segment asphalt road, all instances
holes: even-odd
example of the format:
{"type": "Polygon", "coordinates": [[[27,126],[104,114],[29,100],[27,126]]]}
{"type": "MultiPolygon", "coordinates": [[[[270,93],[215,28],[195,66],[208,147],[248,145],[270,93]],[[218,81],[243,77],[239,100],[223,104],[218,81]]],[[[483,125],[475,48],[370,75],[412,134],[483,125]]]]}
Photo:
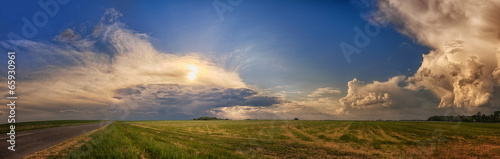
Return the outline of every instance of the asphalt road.
{"type": "Polygon", "coordinates": [[[31,130],[26,131],[16,132],[15,147],[15,151],[8,150],[8,146],[11,144],[7,141],[9,137],[7,134],[0,134],[0,159],[13,159],[22,158],[55,145],[62,142],[85,133],[99,128],[109,124],[114,121],[108,121],[104,122],[84,125],[80,125],[59,127],[31,130]]]}

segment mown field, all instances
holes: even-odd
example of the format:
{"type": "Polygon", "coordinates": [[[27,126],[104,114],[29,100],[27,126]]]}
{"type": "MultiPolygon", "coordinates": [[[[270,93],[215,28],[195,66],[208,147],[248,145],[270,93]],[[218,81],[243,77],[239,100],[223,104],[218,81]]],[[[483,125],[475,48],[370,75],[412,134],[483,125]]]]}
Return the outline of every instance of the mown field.
{"type": "Polygon", "coordinates": [[[500,124],[478,123],[424,122],[388,122],[354,121],[272,121],[259,120],[255,121],[138,121],[134,122],[118,121],[91,135],[91,139],[75,150],[68,153],[66,158],[402,158],[468,158],[472,157],[487,158],[500,157],[500,124]]]}
{"type": "MultiPolygon", "coordinates": [[[[18,132],[28,130],[38,129],[54,127],[67,126],[79,125],[96,123],[101,122],[103,122],[100,120],[54,120],[50,121],[40,121],[26,122],[14,123],[15,127],[15,131],[18,132]]],[[[10,125],[13,125],[11,124],[0,124],[0,133],[6,133],[11,130],[10,129],[10,125]]]]}

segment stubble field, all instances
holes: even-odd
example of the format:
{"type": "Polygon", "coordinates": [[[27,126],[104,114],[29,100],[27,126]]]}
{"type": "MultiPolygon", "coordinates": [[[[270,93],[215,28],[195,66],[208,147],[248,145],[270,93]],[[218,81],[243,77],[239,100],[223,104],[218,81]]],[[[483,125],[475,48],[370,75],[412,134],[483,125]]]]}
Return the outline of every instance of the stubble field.
{"type": "Polygon", "coordinates": [[[230,121],[218,121],[118,121],[91,135],[91,139],[78,148],[64,154],[68,158],[402,158],[448,158],[452,157],[465,158],[475,157],[486,158],[500,157],[500,124],[478,123],[426,122],[393,122],[371,121],[294,121],[272,120],[230,121]]]}

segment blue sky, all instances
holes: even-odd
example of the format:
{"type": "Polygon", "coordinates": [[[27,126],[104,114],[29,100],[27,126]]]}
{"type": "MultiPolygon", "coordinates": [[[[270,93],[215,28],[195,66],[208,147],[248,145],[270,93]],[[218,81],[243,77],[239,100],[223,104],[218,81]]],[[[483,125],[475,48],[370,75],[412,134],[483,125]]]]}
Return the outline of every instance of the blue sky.
{"type": "MultiPolygon", "coordinates": [[[[113,62],[115,53],[107,53],[110,44],[99,38],[92,37],[92,32],[100,25],[111,28],[118,27],[136,34],[148,35],[147,42],[153,46],[156,51],[177,56],[189,56],[193,54],[214,63],[227,71],[236,73],[246,87],[269,96],[287,95],[280,100],[299,102],[312,100],[309,95],[319,88],[328,88],[341,91],[332,95],[335,101],[347,95],[349,82],[355,78],[368,84],[374,81],[385,81],[398,76],[410,77],[416,73],[423,61],[422,54],[428,54],[432,47],[416,37],[412,37],[402,34],[390,24],[380,25],[380,31],[375,37],[370,37],[370,41],[366,47],[360,49],[362,53],[352,55],[350,64],[345,58],[338,44],[344,42],[354,46],[355,27],[363,29],[369,24],[371,15],[380,9],[375,2],[369,4],[353,1],[344,1],[320,0],[316,1],[244,0],[240,4],[232,6],[227,1],[219,1],[232,9],[223,13],[222,20],[213,4],[218,1],[202,0],[157,1],[78,1],[74,0],[64,4],[58,4],[59,11],[53,17],[49,16],[46,25],[39,27],[35,37],[25,39],[53,47],[64,48],[86,40],[96,42],[91,50],[110,55],[113,62]],[[70,29],[77,41],[66,45],[54,38],[70,29]],[[107,22],[106,12],[111,9],[121,14],[111,22],[107,22]]],[[[32,22],[32,18],[37,12],[44,11],[35,1],[10,1],[0,6],[0,41],[9,42],[7,35],[11,32],[21,36],[24,23],[21,18],[25,17],[32,22]],[[22,10],[12,6],[22,6],[22,10]]],[[[35,79],[40,75],[30,71],[52,66],[65,67],[64,62],[71,66],[75,63],[67,58],[58,58],[54,56],[51,60],[56,60],[58,64],[35,64],[32,55],[37,54],[35,50],[29,54],[19,54],[19,68],[27,70],[26,80],[35,79]]],[[[210,112],[209,108],[190,114],[175,114],[181,119],[210,112]]],[[[437,106],[433,96],[429,105],[437,106]]],[[[5,51],[10,49],[4,45],[0,50],[5,51]]],[[[30,46],[19,45],[27,50],[30,46]]],[[[139,83],[145,86],[153,83],[139,83]]],[[[162,119],[160,116],[152,119],[162,119]]],[[[6,62],[5,57],[0,58],[6,62]]],[[[427,96],[433,93],[427,92],[427,96]]]]}
{"type": "MultiPolygon", "coordinates": [[[[245,70],[241,70],[241,75],[245,81],[263,88],[268,88],[278,86],[289,86],[293,89],[313,91],[315,87],[332,86],[347,89],[345,83],[355,78],[367,81],[378,80],[383,80],[396,75],[403,75],[416,71],[422,59],[420,55],[429,51],[407,37],[399,34],[393,28],[387,27],[382,28],[380,34],[372,40],[368,47],[362,49],[362,54],[354,55],[352,63],[347,63],[339,46],[342,41],[353,45],[354,27],[364,27],[368,22],[364,16],[370,12],[369,8],[349,1],[317,1],[313,2],[297,1],[245,1],[235,7],[233,12],[224,12],[224,20],[220,20],[211,1],[169,1],[147,2],[131,1],[127,2],[76,1],[71,1],[66,5],[62,5],[58,14],[54,18],[50,18],[46,26],[41,28],[36,36],[30,39],[37,41],[52,41],[53,37],[59,34],[68,28],[78,28],[82,25],[96,23],[107,8],[114,8],[124,15],[119,19],[131,29],[151,36],[155,47],[160,50],[172,53],[196,52],[222,54],[229,53],[238,50],[249,48],[244,54],[249,57],[255,57],[256,64],[248,66],[245,70]]],[[[22,17],[31,17],[35,12],[43,10],[38,4],[30,2],[9,2],[16,4],[5,5],[1,8],[4,21],[1,29],[0,35],[6,35],[10,31],[21,35],[22,17]],[[18,5],[23,6],[23,11],[12,7],[18,5]]],[[[7,40],[6,36],[2,36],[1,40],[7,40]]]]}

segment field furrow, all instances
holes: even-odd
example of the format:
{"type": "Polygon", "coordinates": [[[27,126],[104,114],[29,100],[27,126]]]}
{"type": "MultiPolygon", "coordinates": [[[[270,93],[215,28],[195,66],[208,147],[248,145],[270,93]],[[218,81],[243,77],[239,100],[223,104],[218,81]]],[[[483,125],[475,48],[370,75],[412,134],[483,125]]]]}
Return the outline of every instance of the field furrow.
{"type": "Polygon", "coordinates": [[[255,121],[154,121],[116,122],[104,130],[94,133],[92,139],[73,152],[68,153],[68,158],[85,158],[89,156],[107,158],[401,158],[468,158],[472,157],[491,158],[500,155],[499,124],[484,124],[464,123],[459,125],[447,123],[425,122],[383,122],[361,121],[288,121],[259,120],[255,121]],[[108,152],[102,150],[113,150],[108,152]]]}

